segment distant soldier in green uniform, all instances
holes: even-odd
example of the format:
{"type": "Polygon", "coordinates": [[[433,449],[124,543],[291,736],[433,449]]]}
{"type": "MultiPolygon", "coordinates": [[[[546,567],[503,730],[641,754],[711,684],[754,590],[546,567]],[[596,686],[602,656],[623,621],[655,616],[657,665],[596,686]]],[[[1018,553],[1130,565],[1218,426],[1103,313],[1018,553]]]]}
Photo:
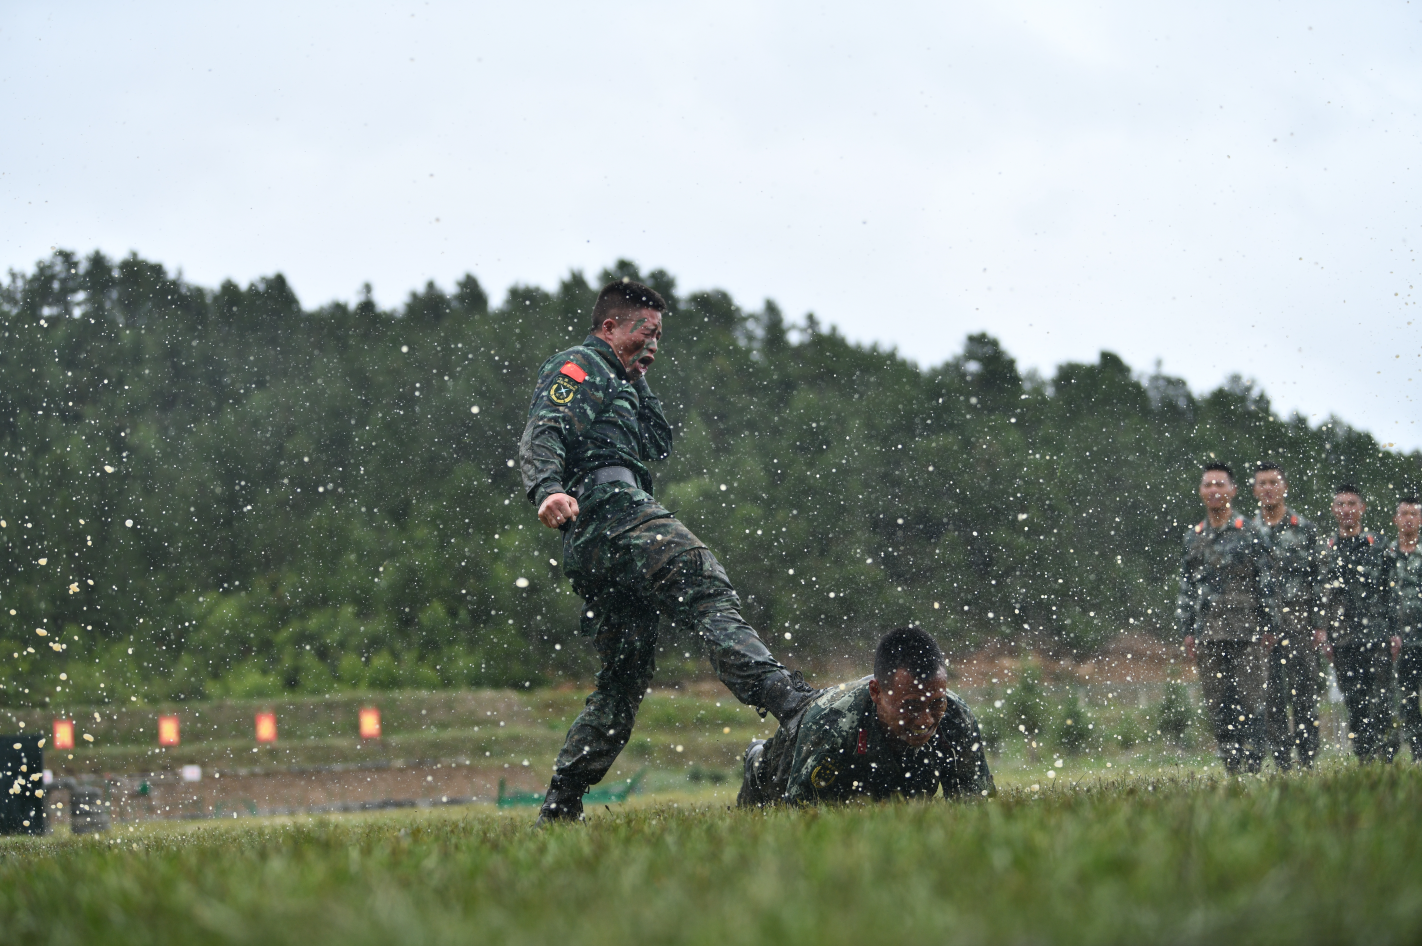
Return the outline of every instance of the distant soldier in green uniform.
{"type": "Polygon", "coordinates": [[[1268,535],[1233,510],[1231,504],[1237,490],[1231,468],[1219,462],[1204,467],[1199,490],[1208,517],[1185,533],[1177,606],[1177,622],[1187,656],[1196,661],[1221,760],[1229,773],[1260,771],[1265,750],[1267,657],[1278,637],[1268,535]]]}
{"type": "Polygon", "coordinates": [[[644,376],[658,353],[666,302],[649,287],[625,280],[603,288],[593,309],[593,332],[580,345],[549,358],[541,368],[519,448],[522,480],[543,524],[563,531],[563,569],[584,601],[580,631],[593,638],[602,665],[594,691],[568,733],[538,820],[580,819],[584,792],[602,779],[630,737],[636,713],[652,678],[659,620],[663,615],[698,634],[718,676],[739,700],[787,720],[816,692],[778,662],[739,612],[740,601],[725,572],[709,549],[653,497],[653,479],[647,463],[664,459],[672,448],[672,430],[644,376]]]}
{"type": "Polygon", "coordinates": [[[754,740],[744,756],[744,777],[737,804],[744,807],[782,803],[797,805],[897,797],[930,799],[941,789],[944,798],[986,796],[995,790],[985,757],[979,727],[967,705],[947,688],[946,662],[936,641],[920,628],[901,628],[884,635],[875,651],[873,676],[822,691],[798,714],[783,722],[770,741],[754,740]]]}
{"type": "Polygon", "coordinates": [[[1253,477],[1253,491],[1261,506],[1252,523],[1270,539],[1273,585],[1279,612],[1280,639],[1270,654],[1267,690],[1267,735],[1276,765],[1282,772],[1290,769],[1295,748],[1300,766],[1311,767],[1320,745],[1318,710],[1321,676],[1314,632],[1322,625],[1317,608],[1318,528],[1286,504],[1287,486],[1285,473],[1277,463],[1259,463],[1253,477]]]}
{"type": "Polygon", "coordinates": [[[1336,488],[1331,510],[1338,524],[1338,532],[1329,538],[1322,552],[1320,600],[1327,641],[1349,713],[1349,735],[1356,756],[1363,761],[1392,761],[1399,741],[1392,710],[1393,664],[1402,643],[1394,634],[1395,606],[1389,557],[1379,536],[1361,528],[1366,505],[1355,485],[1345,483],[1336,488]]]}
{"type": "Polygon", "coordinates": [[[1401,704],[1402,729],[1407,738],[1414,763],[1422,760],[1422,706],[1418,703],[1422,695],[1422,554],[1417,551],[1419,532],[1422,528],[1422,506],[1416,493],[1402,497],[1397,507],[1394,519],[1399,538],[1389,546],[1392,588],[1396,603],[1395,629],[1401,641],[1401,652],[1397,670],[1401,704]]]}

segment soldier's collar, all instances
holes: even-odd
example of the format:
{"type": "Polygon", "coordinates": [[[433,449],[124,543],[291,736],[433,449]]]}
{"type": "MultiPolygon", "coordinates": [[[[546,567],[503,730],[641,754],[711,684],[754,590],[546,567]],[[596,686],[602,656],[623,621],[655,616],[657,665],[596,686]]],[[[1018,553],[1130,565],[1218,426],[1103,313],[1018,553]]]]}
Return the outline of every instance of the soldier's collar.
{"type": "Polygon", "coordinates": [[[623,380],[627,380],[625,369],[613,348],[604,340],[597,336],[591,334],[583,341],[583,347],[593,350],[605,360],[616,375],[623,380]]]}

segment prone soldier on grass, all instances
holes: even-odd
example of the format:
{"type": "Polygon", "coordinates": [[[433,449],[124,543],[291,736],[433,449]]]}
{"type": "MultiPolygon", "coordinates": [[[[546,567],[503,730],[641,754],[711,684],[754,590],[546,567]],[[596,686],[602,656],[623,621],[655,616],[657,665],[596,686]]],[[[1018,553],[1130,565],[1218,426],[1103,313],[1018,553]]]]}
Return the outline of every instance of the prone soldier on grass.
{"type": "Polygon", "coordinates": [[[1401,642],[1401,651],[1397,666],[1398,684],[1401,700],[1401,722],[1414,762],[1422,761],[1422,679],[1422,555],[1417,548],[1422,522],[1422,505],[1417,494],[1410,494],[1401,498],[1396,508],[1394,522],[1398,532],[1397,540],[1390,544],[1388,551],[1395,604],[1395,630],[1401,642]]]}
{"type": "Polygon", "coordinates": [[[1349,714],[1349,735],[1355,755],[1363,762],[1377,760],[1391,762],[1399,743],[1392,710],[1394,667],[1402,642],[1394,633],[1395,607],[1389,563],[1381,538],[1361,527],[1366,505],[1358,489],[1348,482],[1336,487],[1331,509],[1339,527],[1322,548],[1320,604],[1324,627],[1318,643],[1330,651],[1349,714]]]}
{"type": "Polygon", "coordinates": [[[645,377],[659,350],[667,304],[653,289],[628,280],[605,286],[593,308],[592,333],[578,346],[548,358],[540,370],[519,452],[522,481],[543,525],[563,531],[563,569],[584,601],[580,632],[592,637],[602,665],[595,686],[557,757],[539,821],[580,819],[584,792],[602,779],[629,739],[635,717],[653,675],[659,621],[663,615],[699,636],[717,675],[739,701],[789,720],[816,692],[777,661],[739,612],[740,601],[720,563],[706,546],[654,498],[650,463],[664,459],[672,449],[672,430],[645,377]]]}
{"type": "Polygon", "coordinates": [[[1198,489],[1208,515],[1185,534],[1177,604],[1177,623],[1188,658],[1197,662],[1203,691],[1221,758],[1229,773],[1260,771],[1265,750],[1267,658],[1279,636],[1268,536],[1252,522],[1235,513],[1231,504],[1237,490],[1231,468],[1221,462],[1205,466],[1198,489]]]}
{"type": "Polygon", "coordinates": [[[979,726],[968,706],[947,688],[946,662],[936,641],[920,628],[910,627],[889,631],[877,645],[872,676],[824,690],[795,715],[783,721],[771,740],[753,740],[744,757],[744,777],[737,804],[745,807],[782,803],[797,805],[897,797],[930,798],[941,788],[944,797],[990,795],[995,789],[985,756],[979,726]]]}
{"type": "Polygon", "coordinates": [[[1295,749],[1300,767],[1311,767],[1320,745],[1318,710],[1321,675],[1314,633],[1321,625],[1317,603],[1318,527],[1286,504],[1288,488],[1284,470],[1274,462],[1258,463],[1253,478],[1253,491],[1260,504],[1252,524],[1269,538],[1273,585],[1279,613],[1280,638],[1268,656],[1266,727],[1269,745],[1279,771],[1290,769],[1295,749]]]}

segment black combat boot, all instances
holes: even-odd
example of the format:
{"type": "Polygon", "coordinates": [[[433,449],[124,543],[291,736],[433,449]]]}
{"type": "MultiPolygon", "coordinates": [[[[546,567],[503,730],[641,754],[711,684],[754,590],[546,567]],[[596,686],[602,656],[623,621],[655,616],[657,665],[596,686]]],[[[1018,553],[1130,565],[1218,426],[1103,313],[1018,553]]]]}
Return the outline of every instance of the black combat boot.
{"type": "Polygon", "coordinates": [[[806,683],[799,670],[791,672],[782,672],[770,678],[765,682],[759,701],[763,716],[766,710],[783,724],[795,716],[820,692],[806,683]]]}
{"type": "Polygon", "coordinates": [[[581,821],[583,817],[583,796],[587,789],[583,786],[569,784],[556,774],[552,780],[536,821],[536,827],[559,821],[581,821]]]}

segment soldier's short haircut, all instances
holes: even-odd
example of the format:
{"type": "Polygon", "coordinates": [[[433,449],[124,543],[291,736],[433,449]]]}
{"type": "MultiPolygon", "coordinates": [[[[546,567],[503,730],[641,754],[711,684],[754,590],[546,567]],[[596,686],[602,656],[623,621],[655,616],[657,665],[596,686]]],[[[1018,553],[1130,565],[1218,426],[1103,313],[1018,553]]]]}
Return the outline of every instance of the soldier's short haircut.
{"type": "Polygon", "coordinates": [[[1342,494],[1353,494],[1362,498],[1362,493],[1354,483],[1345,481],[1337,485],[1333,492],[1335,496],[1342,494]]]}
{"type": "Polygon", "coordinates": [[[928,634],[918,627],[901,627],[884,634],[876,648],[874,660],[874,675],[881,685],[890,680],[896,670],[906,669],[915,680],[922,681],[933,677],[946,664],[940,645],[928,634]]]}
{"type": "Polygon", "coordinates": [[[1282,467],[1277,463],[1270,461],[1265,461],[1257,464],[1254,471],[1255,475],[1268,471],[1275,471],[1279,473],[1281,479],[1287,480],[1286,474],[1282,467]]]}
{"type": "Polygon", "coordinates": [[[667,303],[657,292],[645,285],[628,280],[620,280],[604,287],[599,294],[592,312],[592,330],[598,330],[608,318],[620,323],[634,313],[648,309],[663,313],[668,310],[667,303]]]}
{"type": "Polygon", "coordinates": [[[1419,497],[1417,493],[1413,492],[1401,496],[1398,501],[1398,505],[1402,505],[1406,504],[1411,505],[1422,505],[1422,500],[1419,500],[1419,497]]]}
{"type": "Polygon", "coordinates": [[[1232,485],[1235,481],[1235,477],[1231,466],[1222,462],[1212,462],[1203,467],[1202,474],[1212,471],[1223,471],[1227,476],[1232,485]]]}

